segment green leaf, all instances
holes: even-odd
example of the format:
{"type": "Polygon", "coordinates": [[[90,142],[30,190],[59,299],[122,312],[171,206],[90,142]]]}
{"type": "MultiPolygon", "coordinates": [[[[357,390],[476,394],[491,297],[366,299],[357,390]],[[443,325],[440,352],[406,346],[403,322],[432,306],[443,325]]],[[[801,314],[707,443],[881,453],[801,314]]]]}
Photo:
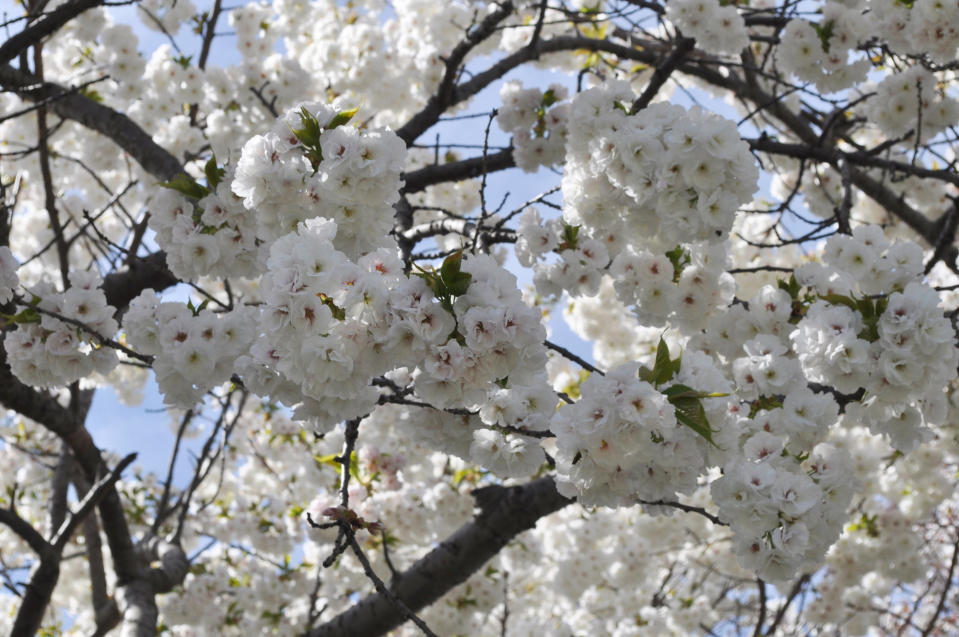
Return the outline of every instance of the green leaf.
{"type": "Polygon", "coordinates": [[[215,190],[222,181],[225,174],[225,170],[217,167],[215,155],[213,155],[204,166],[204,172],[206,176],[208,185],[211,190],[215,190]]]}
{"type": "Polygon", "coordinates": [[[752,418],[761,410],[771,410],[782,406],[782,402],[773,396],[761,396],[752,402],[750,410],[749,417],[752,418]]]}
{"type": "Polygon", "coordinates": [[[440,269],[440,278],[448,293],[453,296],[460,296],[466,293],[472,278],[471,274],[461,271],[461,266],[464,252],[460,250],[445,259],[440,269]]]}
{"type": "Polygon", "coordinates": [[[170,182],[162,182],[157,185],[173,190],[197,200],[209,195],[211,190],[199,184],[185,173],[179,173],[170,182]]]}
{"type": "Polygon", "coordinates": [[[824,52],[828,53],[830,49],[829,41],[834,32],[835,23],[832,19],[819,24],[812,24],[819,38],[824,52]]]}
{"type": "Polygon", "coordinates": [[[324,294],[320,293],[318,296],[323,304],[327,306],[330,310],[334,319],[342,321],[346,319],[345,310],[335,304],[335,303],[331,298],[324,294]]]}
{"type": "Polygon", "coordinates": [[[339,112],[334,116],[326,127],[327,130],[331,130],[347,123],[353,118],[358,111],[359,107],[339,112]]]}
{"type": "Polygon", "coordinates": [[[880,535],[877,523],[877,514],[870,516],[865,513],[862,513],[859,520],[851,524],[846,529],[851,532],[860,531],[864,531],[869,537],[878,538],[880,535]]]}
{"type": "Polygon", "coordinates": [[[578,235],[580,230],[580,226],[569,225],[564,220],[563,225],[562,240],[556,251],[562,251],[568,249],[575,250],[578,246],[578,235]]]}
{"type": "Polygon", "coordinates": [[[795,275],[791,275],[788,282],[780,279],[778,282],[778,288],[787,292],[793,300],[797,300],[799,298],[799,294],[801,290],[801,285],[796,281],[795,275]]]}
{"type": "Polygon", "coordinates": [[[359,469],[358,457],[356,452],[354,449],[351,453],[349,461],[349,474],[354,478],[359,481],[360,480],[359,469]]]}
{"type": "Polygon", "coordinates": [[[104,101],[102,95],[98,92],[96,90],[84,87],[80,90],[80,94],[97,103],[101,103],[104,101]]]}
{"type": "Polygon", "coordinates": [[[820,297],[824,300],[835,305],[843,305],[855,311],[859,311],[859,307],[856,300],[855,300],[849,296],[836,294],[827,294],[820,297]]]}
{"type": "Polygon", "coordinates": [[[194,306],[192,300],[188,300],[187,307],[192,313],[194,317],[198,316],[209,304],[209,299],[205,299],[199,306],[194,306]]]}
{"type": "Polygon", "coordinates": [[[668,400],[674,407],[677,420],[701,436],[713,446],[717,446],[712,437],[714,430],[710,427],[700,398],[710,396],[697,391],[685,385],[677,384],[663,391],[663,394],[667,396],[668,400]]]}
{"type": "Polygon", "coordinates": [[[548,107],[554,104],[558,101],[555,90],[550,87],[543,95],[541,102],[541,106],[549,108],[548,107]]]}
{"type": "Polygon", "coordinates": [[[174,57],[173,61],[185,69],[189,67],[193,56],[181,55],[180,56],[174,57]]]}
{"type": "Polygon", "coordinates": [[[319,468],[325,465],[330,466],[334,468],[339,469],[340,467],[339,463],[334,460],[339,454],[333,453],[332,454],[322,455],[324,456],[314,455],[313,458],[314,461],[319,468]]]}
{"type": "Polygon", "coordinates": [[[875,313],[877,317],[882,315],[886,310],[888,306],[888,297],[884,296],[876,300],[875,307],[876,308],[875,313]]]}
{"type": "Polygon", "coordinates": [[[19,324],[41,323],[41,316],[35,308],[31,307],[23,310],[15,315],[3,314],[1,316],[11,322],[19,324]]]}
{"type": "Polygon", "coordinates": [[[300,111],[301,123],[301,128],[291,128],[291,130],[300,142],[309,148],[318,148],[319,144],[320,127],[318,122],[314,115],[308,111],[305,107],[301,107],[300,111]]]}

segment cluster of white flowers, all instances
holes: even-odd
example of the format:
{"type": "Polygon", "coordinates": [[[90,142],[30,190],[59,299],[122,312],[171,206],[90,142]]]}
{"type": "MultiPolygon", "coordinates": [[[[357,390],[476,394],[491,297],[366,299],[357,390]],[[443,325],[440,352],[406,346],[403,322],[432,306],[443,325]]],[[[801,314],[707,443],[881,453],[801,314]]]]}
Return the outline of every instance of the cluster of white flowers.
{"type": "Polygon", "coordinates": [[[272,51],[277,39],[276,31],[269,28],[272,14],[268,6],[256,3],[250,3],[243,6],[237,7],[229,12],[229,22],[236,32],[237,48],[245,62],[255,64],[254,60],[264,60],[272,51]]]}
{"type": "Polygon", "coordinates": [[[573,100],[567,144],[567,162],[563,177],[564,217],[570,225],[580,225],[591,237],[611,238],[610,253],[612,257],[628,245],[668,250],[681,243],[704,241],[719,242],[729,234],[737,208],[748,201],[757,188],[758,168],[733,122],[694,106],[690,111],[678,105],[654,103],[635,115],[629,115],[634,96],[627,83],[611,82],[577,95],[573,100]]]}
{"type": "MultiPolygon", "coordinates": [[[[250,353],[237,361],[237,370],[251,389],[292,406],[300,404],[298,416],[311,419],[319,428],[327,429],[338,421],[368,413],[379,395],[369,383],[370,379],[408,361],[409,356],[399,345],[415,339],[389,322],[390,303],[399,300],[404,290],[402,265],[395,253],[384,249],[366,255],[355,264],[333,246],[337,228],[335,222],[323,218],[307,221],[296,231],[274,241],[260,287],[265,305],[261,309],[257,338],[250,353]]],[[[446,339],[452,326],[448,331],[432,337],[446,339]]],[[[419,293],[427,297],[425,286],[419,293]]],[[[439,309],[432,316],[444,315],[439,309]]]]}
{"type": "Polygon", "coordinates": [[[512,385],[491,392],[487,401],[480,409],[480,418],[489,428],[474,430],[470,453],[471,460],[501,477],[524,477],[533,474],[545,460],[545,454],[537,439],[512,432],[504,432],[496,428],[509,427],[534,432],[547,431],[557,403],[557,396],[543,377],[536,380],[533,385],[523,386],[512,385]]]}
{"type": "Polygon", "coordinates": [[[119,327],[113,316],[117,309],[107,304],[101,285],[102,281],[97,271],[72,271],[69,278],[71,285],[65,292],[56,292],[50,284],[39,284],[31,291],[39,300],[19,314],[23,319],[15,330],[8,332],[4,340],[4,346],[11,371],[24,383],[44,388],[64,386],[97,372],[107,374],[119,363],[116,351],[100,344],[101,339],[111,339],[119,327]],[[83,327],[56,318],[47,312],[79,322],[83,327]]]}
{"type": "Polygon", "coordinates": [[[514,147],[513,156],[517,166],[526,172],[534,172],[541,166],[553,166],[563,163],[566,151],[565,145],[570,104],[564,101],[569,93],[563,85],[553,84],[544,92],[536,88],[524,89],[520,81],[510,81],[503,85],[499,95],[504,105],[498,110],[497,122],[504,131],[511,134],[514,147]]]}
{"type": "Polygon", "coordinates": [[[640,500],[650,501],[674,500],[677,493],[689,494],[696,488],[699,475],[706,469],[707,443],[702,436],[677,420],[674,408],[666,396],[649,383],[639,379],[640,366],[637,362],[620,366],[603,376],[594,373],[580,386],[581,398],[575,404],[559,408],[549,427],[556,437],[556,454],[557,488],[564,495],[577,498],[582,505],[629,506],[640,500]]]}
{"type": "Polygon", "coordinates": [[[161,188],[154,197],[150,207],[149,227],[156,233],[156,241],[166,252],[168,265],[173,273],[183,279],[188,280],[203,276],[225,277],[230,276],[254,276],[259,270],[257,242],[253,218],[243,207],[241,202],[230,192],[228,182],[224,182],[194,204],[185,196],[173,190],[161,188]]]}
{"type": "Polygon", "coordinates": [[[123,327],[130,345],[140,353],[154,357],[153,366],[159,388],[166,404],[186,409],[192,408],[206,392],[230,379],[236,359],[248,350],[254,338],[253,308],[241,307],[229,312],[218,314],[206,309],[198,310],[180,302],[162,302],[152,289],[146,289],[131,302],[129,309],[123,318],[123,327]]]}
{"type": "Polygon", "coordinates": [[[719,309],[727,306],[734,298],[735,282],[731,275],[724,271],[726,253],[724,246],[702,242],[688,245],[687,249],[679,248],[666,254],[655,254],[643,248],[627,248],[613,260],[609,270],[617,295],[627,306],[631,306],[640,323],[649,326],[662,326],[668,321],[688,329],[692,332],[702,328],[719,309]]]}
{"type": "Polygon", "coordinates": [[[709,53],[720,55],[724,54],[737,55],[750,44],[744,19],[739,13],[735,4],[726,4],[716,0],[680,0],[667,3],[666,17],[687,36],[695,38],[697,46],[709,53]]]}
{"type": "Polygon", "coordinates": [[[475,255],[462,260],[462,271],[471,277],[466,293],[458,296],[452,304],[453,315],[444,319],[449,325],[443,325],[442,340],[429,348],[415,381],[415,388],[418,395],[431,404],[441,407],[459,405],[480,407],[487,399],[487,395],[501,384],[513,387],[529,385],[541,374],[546,362],[544,341],[546,336],[539,311],[526,305],[518,288],[515,276],[501,267],[489,255],[475,255]],[[449,338],[453,327],[459,338],[449,338]]]}
{"type": "Polygon", "coordinates": [[[0,246],[0,305],[5,304],[11,300],[15,289],[19,284],[19,278],[17,274],[19,263],[7,246],[0,246]]]}
{"type": "Polygon", "coordinates": [[[823,297],[812,304],[789,338],[807,379],[828,384],[847,394],[863,389],[867,392],[861,404],[850,406],[850,414],[856,414],[876,433],[888,434],[895,448],[907,452],[932,434],[924,425],[942,422],[946,415],[946,399],[943,388],[955,378],[958,358],[953,327],[942,311],[938,293],[920,280],[922,268],[920,248],[904,241],[890,244],[876,227],[857,229],[852,237],[834,237],[827,241],[822,264],[810,264],[797,270],[797,280],[817,289],[823,297]],[[886,295],[872,300],[868,295],[886,295]]]}
{"type": "Polygon", "coordinates": [[[146,61],[137,49],[138,39],[131,26],[122,24],[111,24],[100,31],[100,43],[104,54],[99,58],[109,71],[112,80],[121,85],[133,86],[137,84],[143,77],[146,65],[146,61]]]}
{"type": "Polygon", "coordinates": [[[469,453],[472,461],[488,469],[501,478],[517,477],[529,477],[545,462],[545,453],[535,438],[485,428],[474,431],[469,453]]]}
{"type": "Polygon", "coordinates": [[[917,0],[908,3],[891,0],[869,0],[868,4],[874,23],[874,31],[887,41],[891,49],[899,52],[916,55],[927,55],[936,63],[943,64],[954,61],[959,44],[959,8],[951,3],[932,0],[917,0]]]}
{"type": "Polygon", "coordinates": [[[538,209],[530,206],[520,217],[517,229],[516,255],[521,264],[534,269],[534,282],[538,293],[547,298],[559,297],[565,290],[576,296],[594,296],[598,291],[602,276],[610,261],[606,244],[599,240],[579,235],[579,229],[568,225],[560,219],[541,220],[538,209]],[[559,261],[546,262],[545,257],[552,252],[558,253],[559,261]]]}
{"type": "Polygon", "coordinates": [[[780,68],[804,81],[814,82],[819,89],[826,92],[833,92],[848,88],[864,80],[871,67],[869,59],[862,56],[850,62],[849,57],[854,53],[858,43],[874,35],[870,27],[872,21],[863,18],[861,9],[837,3],[828,2],[823,5],[821,21],[814,23],[800,19],[791,20],[782,32],[780,45],[776,48],[776,61],[780,68]]]}
{"type": "Polygon", "coordinates": [[[762,335],[772,335],[778,337],[783,344],[788,344],[788,337],[794,327],[790,322],[792,314],[792,297],[784,290],[767,284],[761,287],[746,304],[737,304],[729,307],[722,313],[715,317],[708,335],[699,337],[710,350],[719,355],[727,362],[733,362],[744,353],[744,343],[750,342],[762,335]]]}
{"type": "Polygon", "coordinates": [[[354,126],[346,125],[353,113],[319,103],[308,103],[288,111],[276,121],[271,132],[253,137],[244,145],[231,185],[233,193],[243,198],[243,204],[256,221],[257,236],[264,241],[271,241],[292,231],[302,221],[317,217],[324,217],[336,221],[335,248],[354,258],[383,246],[393,222],[393,205],[399,197],[400,175],[405,157],[405,145],[394,133],[383,130],[361,131],[354,126]]]}
{"type": "Polygon", "coordinates": [[[743,454],[725,466],[723,476],[711,484],[712,497],[720,509],[720,516],[729,523],[734,532],[734,550],[741,565],[768,581],[781,582],[790,579],[799,571],[817,567],[828,549],[838,536],[846,519],[846,510],[857,487],[849,471],[850,460],[845,452],[825,443],[818,445],[803,463],[791,455],[783,454],[785,439],[761,430],[747,439],[743,447],[743,454]]]}
{"type": "Polygon", "coordinates": [[[907,240],[890,241],[879,226],[865,225],[856,227],[851,235],[837,235],[826,241],[821,263],[813,261],[801,265],[796,271],[797,281],[803,285],[810,286],[823,295],[833,294],[850,295],[860,291],[865,295],[878,295],[905,288],[909,283],[918,282],[923,276],[923,251],[915,242],[907,240]]]}
{"type": "Polygon", "coordinates": [[[902,72],[885,77],[876,88],[875,93],[866,103],[866,111],[869,118],[890,138],[900,137],[911,131],[923,141],[930,139],[959,120],[959,100],[940,91],[938,78],[920,66],[912,66],[902,72]],[[914,130],[921,125],[921,130],[914,130]]]}

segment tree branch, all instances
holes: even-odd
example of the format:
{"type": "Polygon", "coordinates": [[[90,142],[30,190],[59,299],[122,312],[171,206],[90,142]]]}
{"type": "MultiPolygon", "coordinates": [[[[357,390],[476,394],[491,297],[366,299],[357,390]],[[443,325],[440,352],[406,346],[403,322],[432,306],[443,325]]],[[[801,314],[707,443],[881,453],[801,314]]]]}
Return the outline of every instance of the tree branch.
{"type": "Polygon", "coordinates": [[[0,69],[0,85],[15,92],[21,97],[32,102],[48,100],[50,110],[62,118],[74,121],[111,139],[140,164],[143,169],[160,181],[168,181],[178,174],[184,172],[182,165],[174,156],[154,142],[151,136],[125,115],[71,90],[51,82],[42,81],[9,65],[2,65],[0,69]]]}
{"type": "MultiPolygon", "coordinates": [[[[405,183],[400,192],[406,194],[415,193],[424,190],[429,186],[441,183],[461,181],[483,175],[484,163],[482,156],[441,164],[434,164],[410,172],[403,175],[405,183]]],[[[495,172],[515,167],[515,162],[510,148],[485,156],[485,168],[487,173],[495,172]]]]}
{"type": "Polygon", "coordinates": [[[445,72],[439,86],[422,110],[396,131],[397,135],[409,146],[424,132],[437,122],[439,118],[446,109],[458,101],[454,84],[460,65],[468,54],[474,47],[493,34],[496,28],[513,10],[512,0],[505,0],[459,43],[445,60],[445,72]]]}
{"type": "MultiPolygon", "coordinates": [[[[558,493],[552,478],[542,478],[525,485],[512,487],[492,486],[475,490],[473,494],[480,508],[478,515],[405,571],[391,585],[392,593],[414,612],[430,604],[478,570],[517,535],[535,526],[537,520],[564,507],[572,502],[558,493]]],[[[405,618],[385,594],[377,593],[367,597],[334,619],[306,633],[307,637],[331,637],[345,635],[373,636],[383,634],[400,625],[405,618]]]]}
{"type": "Polygon", "coordinates": [[[42,20],[33,24],[11,37],[0,46],[0,64],[6,64],[15,58],[22,52],[45,37],[53,33],[72,19],[89,9],[103,4],[103,0],[69,0],[52,11],[42,20]]]}

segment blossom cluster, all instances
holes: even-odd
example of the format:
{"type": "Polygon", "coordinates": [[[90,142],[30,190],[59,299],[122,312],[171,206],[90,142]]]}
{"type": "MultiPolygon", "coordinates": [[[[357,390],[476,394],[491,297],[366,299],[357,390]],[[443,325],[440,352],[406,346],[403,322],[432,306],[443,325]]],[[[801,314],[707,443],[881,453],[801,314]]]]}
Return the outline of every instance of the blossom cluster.
{"type": "Polygon", "coordinates": [[[515,276],[501,267],[489,255],[475,255],[462,260],[462,272],[469,275],[468,288],[452,302],[452,313],[456,334],[444,343],[428,349],[414,384],[417,394],[430,403],[441,407],[457,405],[479,407],[498,386],[514,387],[530,385],[541,374],[546,362],[544,341],[546,337],[539,311],[526,305],[518,288],[515,276]]]}
{"type": "Polygon", "coordinates": [[[556,438],[557,489],[566,496],[576,498],[583,505],[629,506],[641,500],[652,502],[675,499],[677,493],[689,494],[696,488],[699,475],[706,468],[707,442],[703,436],[677,420],[675,409],[665,394],[650,383],[640,379],[641,369],[639,363],[627,363],[603,375],[592,374],[580,387],[581,399],[574,404],[560,408],[549,425],[556,438]]]}
{"type": "Polygon", "coordinates": [[[724,269],[726,258],[724,247],[706,242],[698,242],[663,253],[656,254],[644,248],[627,248],[614,259],[609,269],[618,298],[632,308],[637,320],[644,326],[663,326],[667,321],[687,329],[692,333],[705,326],[709,319],[733,300],[735,289],[735,281],[724,269]]]}
{"type": "Polygon", "coordinates": [[[114,368],[119,360],[115,350],[102,345],[103,341],[112,337],[119,328],[114,316],[116,309],[108,303],[101,287],[102,281],[97,271],[76,271],[70,273],[70,287],[64,292],[57,292],[51,284],[41,283],[33,288],[34,302],[13,318],[18,328],[8,332],[4,340],[7,361],[13,374],[24,383],[44,388],[64,386],[97,372],[105,374],[114,368]]]}
{"type": "Polygon", "coordinates": [[[150,207],[149,227],[156,233],[157,243],[165,249],[170,270],[180,278],[188,280],[203,276],[225,277],[230,276],[255,276],[260,268],[254,219],[243,207],[241,202],[230,192],[227,183],[221,183],[215,189],[193,202],[181,193],[171,189],[160,189],[154,197],[150,207]]]}
{"type": "Polygon", "coordinates": [[[712,497],[720,509],[720,517],[729,523],[734,532],[734,551],[742,566],[773,582],[789,580],[797,572],[818,566],[828,548],[838,536],[846,519],[846,510],[855,491],[855,482],[849,474],[849,455],[825,443],[814,448],[811,455],[803,462],[783,451],[784,438],[760,430],[747,439],[741,457],[725,466],[723,476],[711,484],[712,497]]]}
{"type": "Polygon", "coordinates": [[[658,102],[633,115],[629,114],[634,96],[627,83],[611,82],[577,95],[572,102],[567,148],[567,162],[563,177],[564,219],[571,225],[581,225],[590,236],[609,238],[611,257],[627,246],[670,249],[678,244],[696,241],[718,242],[728,235],[737,208],[748,201],[757,186],[758,168],[734,123],[697,107],[689,108],[658,102]]]}
{"type": "MultiPolygon", "coordinates": [[[[388,321],[392,306],[404,296],[402,265],[394,253],[384,250],[373,252],[354,262],[333,246],[338,227],[329,219],[317,218],[301,224],[298,230],[273,241],[261,283],[264,304],[258,312],[257,337],[249,353],[237,360],[237,371],[251,390],[291,406],[298,405],[298,417],[312,420],[317,427],[325,430],[340,420],[368,413],[379,396],[369,380],[409,360],[416,338],[388,321]]],[[[447,338],[440,325],[426,337],[447,338]]],[[[424,286],[418,289],[421,297],[429,295],[424,286]]],[[[438,307],[431,316],[443,316],[438,307]]]]}
{"type": "Polygon", "coordinates": [[[557,395],[547,383],[545,378],[538,378],[528,385],[512,385],[492,391],[478,413],[482,421],[488,428],[474,430],[470,453],[470,459],[501,477],[525,477],[534,474],[545,460],[545,453],[536,438],[522,435],[516,431],[542,432],[548,430],[557,405],[557,395]]]}
{"type": "Polygon", "coordinates": [[[539,166],[554,166],[562,163],[565,157],[569,103],[564,101],[569,93],[561,84],[553,84],[544,92],[536,88],[524,89],[520,81],[511,81],[504,84],[500,92],[500,97],[503,103],[497,114],[497,122],[504,131],[512,135],[513,157],[517,166],[526,172],[535,172],[539,166]]]}
{"type": "Polygon", "coordinates": [[[827,241],[822,264],[809,264],[797,269],[797,281],[813,286],[822,296],[812,304],[789,337],[805,375],[811,381],[825,383],[849,394],[864,388],[864,401],[849,408],[875,432],[889,435],[895,448],[907,452],[929,437],[928,423],[942,423],[946,415],[944,387],[955,378],[959,354],[952,325],[941,309],[939,294],[920,279],[922,273],[921,250],[909,242],[889,242],[876,227],[857,228],[852,237],[836,236],[827,241]]]}
{"type": "Polygon", "coordinates": [[[405,156],[405,145],[394,133],[382,130],[361,131],[354,126],[345,125],[356,111],[342,111],[322,103],[309,103],[289,110],[275,122],[271,132],[253,137],[245,143],[231,183],[232,192],[243,198],[243,204],[255,219],[257,238],[269,242],[289,233],[302,221],[316,217],[324,217],[336,221],[335,247],[353,258],[382,246],[383,239],[391,230],[393,217],[392,204],[398,200],[399,178],[405,156]]]}
{"type": "Polygon", "coordinates": [[[687,36],[695,38],[697,46],[712,54],[738,55],[749,43],[745,22],[739,13],[735,4],[726,4],[716,0],[680,0],[666,4],[666,17],[687,36]]]}
{"type": "Polygon", "coordinates": [[[609,263],[609,256],[606,244],[599,240],[585,236],[579,237],[579,228],[571,226],[560,219],[541,220],[538,208],[530,206],[519,218],[515,251],[517,258],[521,264],[534,269],[534,281],[538,294],[548,298],[559,297],[565,290],[575,296],[594,296],[598,291],[602,275],[609,263]],[[554,252],[558,254],[559,260],[547,261],[545,257],[554,252]]]}
{"type": "Polygon", "coordinates": [[[869,20],[864,20],[861,9],[828,1],[823,8],[823,14],[818,24],[801,19],[790,20],[781,34],[781,42],[776,51],[776,61],[780,68],[804,81],[814,82],[819,89],[825,92],[833,92],[847,88],[864,80],[872,65],[867,58],[861,57],[850,62],[849,57],[855,53],[858,43],[873,35],[869,20]]]}
{"type": "Polygon", "coordinates": [[[959,46],[959,9],[950,3],[938,2],[934,0],[918,0],[908,3],[897,2],[893,0],[873,0],[868,3],[875,25],[874,30],[887,41],[891,49],[903,53],[917,55],[928,55],[933,62],[944,64],[954,60],[959,46]]]}
{"type": "Polygon", "coordinates": [[[959,100],[939,90],[939,79],[921,66],[913,66],[899,73],[889,75],[882,80],[875,89],[876,94],[867,101],[865,109],[871,121],[875,123],[888,138],[902,137],[911,131],[921,140],[928,140],[959,120],[959,100]]]}
{"type": "Polygon", "coordinates": [[[186,409],[192,408],[206,392],[230,379],[236,359],[248,350],[253,340],[252,308],[242,307],[220,314],[177,302],[162,302],[152,289],[146,289],[132,301],[122,320],[128,343],[140,353],[153,357],[153,368],[160,391],[163,395],[165,404],[186,409]]]}

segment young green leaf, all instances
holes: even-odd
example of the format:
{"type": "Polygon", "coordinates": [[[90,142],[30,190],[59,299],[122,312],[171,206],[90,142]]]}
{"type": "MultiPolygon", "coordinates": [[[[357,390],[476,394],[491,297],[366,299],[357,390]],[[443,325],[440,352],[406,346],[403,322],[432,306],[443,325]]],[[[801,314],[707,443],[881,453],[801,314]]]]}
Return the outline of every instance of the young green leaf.
{"type": "Polygon", "coordinates": [[[676,384],[662,392],[667,396],[668,400],[674,407],[677,420],[697,433],[713,446],[717,446],[712,437],[713,431],[709,424],[700,398],[708,395],[681,384],[676,384]]]}
{"type": "Polygon", "coordinates": [[[200,199],[210,194],[210,190],[200,184],[184,173],[179,173],[170,182],[162,182],[157,185],[174,190],[194,199],[200,199]]]}
{"type": "Polygon", "coordinates": [[[326,127],[327,130],[331,130],[347,123],[353,118],[358,111],[359,107],[339,112],[334,116],[326,127]]]}
{"type": "Polygon", "coordinates": [[[216,158],[214,154],[206,163],[204,167],[204,171],[208,185],[211,190],[215,190],[222,181],[225,174],[225,169],[217,167],[216,158]]]}

